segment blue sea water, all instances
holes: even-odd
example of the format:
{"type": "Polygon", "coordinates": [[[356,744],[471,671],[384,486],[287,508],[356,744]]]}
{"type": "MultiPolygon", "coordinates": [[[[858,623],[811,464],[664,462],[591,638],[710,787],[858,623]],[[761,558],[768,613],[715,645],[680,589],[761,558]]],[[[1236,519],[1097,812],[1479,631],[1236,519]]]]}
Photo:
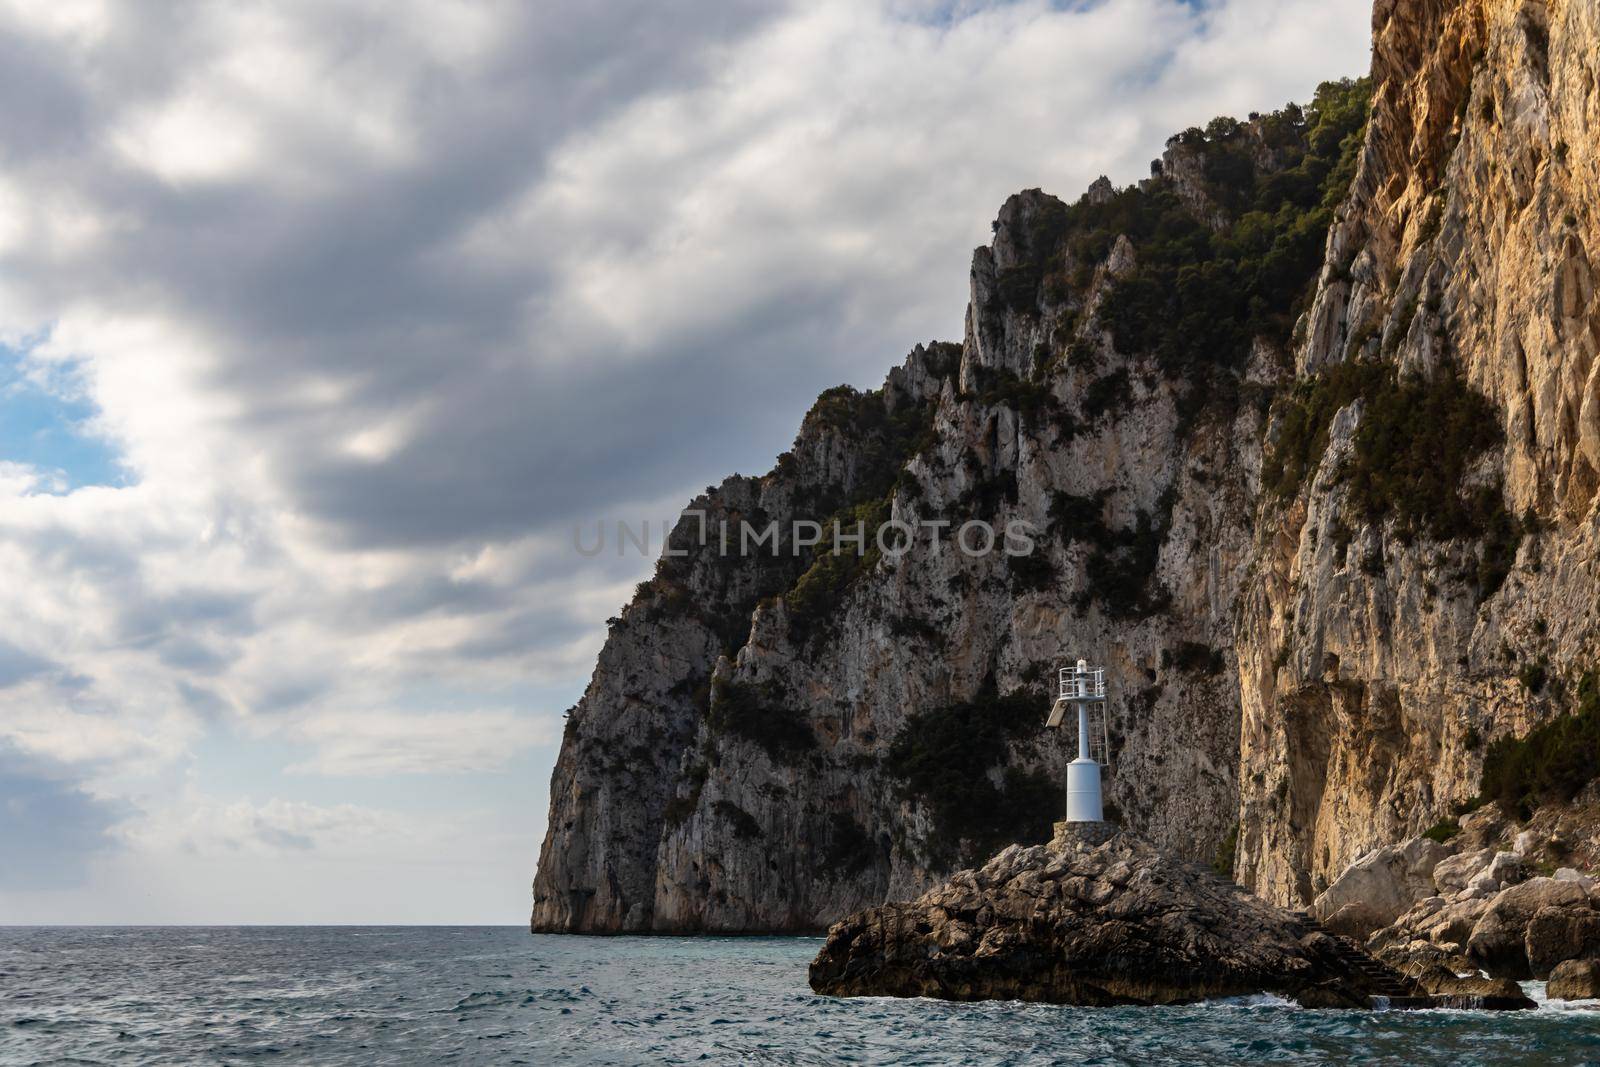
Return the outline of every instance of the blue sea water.
{"type": "Polygon", "coordinates": [[[811,994],[805,971],[820,942],[801,938],[604,938],[533,936],[518,928],[0,928],[0,1063],[172,1064],[269,1062],[331,1064],[443,1063],[500,1064],[852,1063],[859,1064],[1134,1064],[1378,1062],[1400,1064],[1600,1063],[1600,1004],[1544,1003],[1533,1013],[1313,1012],[1264,997],[1167,1009],[1088,1009],[1005,1003],[960,1005],[928,1000],[834,999],[811,994]]]}

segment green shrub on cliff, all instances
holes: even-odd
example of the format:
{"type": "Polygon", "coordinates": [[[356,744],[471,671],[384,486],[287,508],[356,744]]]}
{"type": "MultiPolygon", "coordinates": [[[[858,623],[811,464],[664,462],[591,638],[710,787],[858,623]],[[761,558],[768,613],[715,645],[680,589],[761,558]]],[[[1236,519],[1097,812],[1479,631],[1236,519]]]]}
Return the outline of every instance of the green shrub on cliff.
{"type": "Polygon", "coordinates": [[[1315,468],[1326,450],[1331,423],[1337,412],[1357,399],[1377,391],[1392,372],[1384,365],[1346,361],[1329,367],[1320,374],[1297,382],[1291,394],[1280,404],[1280,420],[1277,437],[1264,458],[1262,470],[1262,489],[1283,496],[1293,496],[1315,468]]]}
{"type": "Polygon", "coordinates": [[[1169,375],[1203,381],[1206,368],[1238,366],[1248,354],[1251,339],[1259,334],[1283,342],[1306,299],[1322,258],[1328,226],[1353,177],[1363,137],[1371,87],[1364,79],[1322,83],[1309,109],[1290,106],[1259,120],[1259,136],[1233,120],[1215,120],[1204,130],[1194,128],[1175,138],[1180,147],[1200,156],[1206,196],[1225,213],[1220,228],[1194,216],[1171,189],[1158,182],[1139,191],[1135,225],[1123,226],[1135,245],[1136,269],[1112,288],[1100,312],[1122,353],[1153,353],[1169,375]],[[1291,163],[1267,172],[1257,167],[1264,150],[1291,163]]]}
{"type": "Polygon", "coordinates": [[[822,522],[822,541],[813,549],[813,561],[784,596],[793,630],[804,640],[828,633],[850,586],[876,566],[882,554],[877,545],[876,531],[891,517],[891,501],[887,498],[879,498],[847,507],[822,522]],[[858,532],[862,534],[862,545],[844,539],[854,537],[858,532]],[[836,542],[841,550],[835,551],[836,542]]]}
{"type": "Polygon", "coordinates": [[[786,703],[776,685],[769,682],[760,684],[719,681],[713,685],[708,720],[712,732],[730,734],[760,746],[776,764],[789,764],[816,749],[816,738],[808,723],[786,703]]]}
{"type": "Polygon", "coordinates": [[[1448,842],[1461,833],[1461,829],[1457,817],[1450,817],[1440,821],[1424,832],[1421,836],[1442,844],[1448,842]]]}
{"type": "Polygon", "coordinates": [[[1480,796],[1498,803],[1505,811],[1525,818],[1543,802],[1567,802],[1600,774],[1600,678],[1593,669],[1584,675],[1578,686],[1577,708],[1537,727],[1521,738],[1504,737],[1491,742],[1485,751],[1480,796]]]}
{"type": "MultiPolygon", "coordinates": [[[[1468,538],[1479,542],[1479,561],[1475,576],[1480,601],[1494,594],[1511,568],[1525,526],[1507,511],[1498,478],[1467,488],[1468,475],[1482,455],[1501,443],[1498,415],[1492,403],[1451,372],[1399,379],[1392,365],[1346,361],[1300,383],[1280,404],[1278,434],[1262,463],[1262,489],[1280,496],[1293,496],[1322,461],[1332,421],[1339,410],[1358,400],[1363,404],[1349,459],[1338,473],[1346,485],[1351,515],[1375,524],[1389,522],[1402,544],[1422,535],[1437,541],[1468,538]]],[[[1348,544],[1349,526],[1341,523],[1342,541],[1348,544]]]]}
{"type": "Polygon", "coordinates": [[[934,863],[949,866],[977,863],[1011,842],[1037,842],[1047,839],[1064,803],[1061,788],[1047,775],[1010,768],[993,780],[1015,743],[1033,737],[1042,729],[1047,703],[1036,691],[1024,690],[1001,697],[990,684],[972,700],[925,711],[911,717],[891,743],[885,765],[891,776],[903,783],[904,795],[927,811],[935,829],[925,844],[934,863]]]}
{"type": "Polygon", "coordinates": [[[1041,288],[1057,305],[1073,292],[1085,290],[1119,238],[1128,237],[1136,251],[1133,271],[1112,285],[1098,313],[1122,353],[1152,353],[1171,377],[1189,377],[1203,398],[1214,388],[1208,369],[1241,364],[1255,334],[1284,340],[1307,296],[1322,256],[1328,226],[1356,171],[1371,92],[1370,81],[1363,79],[1323,83],[1306,109],[1293,104],[1257,119],[1253,127],[1226,117],[1174,137],[1177,150],[1198,159],[1202,193],[1221,218],[1200,218],[1158,167],[1153,180],[1067,205],[1048,197],[1035,204],[1028,231],[1018,236],[1017,261],[997,273],[1000,302],[1016,312],[1037,311],[1041,288]]]}
{"type": "Polygon", "coordinates": [[[1492,404],[1452,373],[1439,373],[1430,379],[1410,378],[1399,381],[1387,374],[1365,396],[1350,463],[1346,471],[1351,502],[1369,522],[1392,517],[1403,540],[1423,533],[1437,540],[1478,536],[1487,528],[1494,511],[1504,511],[1499,482],[1464,494],[1461,487],[1469,468],[1483,452],[1500,444],[1499,416],[1492,404]]]}

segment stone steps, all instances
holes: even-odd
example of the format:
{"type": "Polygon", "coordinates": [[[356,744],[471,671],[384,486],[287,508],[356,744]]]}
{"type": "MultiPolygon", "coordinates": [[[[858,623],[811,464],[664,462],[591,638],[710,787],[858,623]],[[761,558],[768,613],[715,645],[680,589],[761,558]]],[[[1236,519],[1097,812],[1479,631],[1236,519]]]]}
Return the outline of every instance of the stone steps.
{"type": "Polygon", "coordinates": [[[1434,1007],[1434,999],[1409,978],[1374,957],[1352,939],[1331,933],[1309,912],[1303,910],[1293,913],[1308,932],[1321,932],[1330,936],[1336,955],[1352,972],[1361,976],[1374,992],[1371,1000],[1384,1002],[1371,1004],[1374,1008],[1413,1009],[1434,1007]]]}

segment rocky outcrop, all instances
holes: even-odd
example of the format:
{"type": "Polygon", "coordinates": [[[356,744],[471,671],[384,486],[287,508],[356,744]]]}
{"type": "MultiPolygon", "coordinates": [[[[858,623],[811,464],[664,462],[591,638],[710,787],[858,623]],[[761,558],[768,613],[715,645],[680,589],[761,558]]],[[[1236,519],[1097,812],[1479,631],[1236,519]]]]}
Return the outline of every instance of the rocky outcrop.
{"type": "Polygon", "coordinates": [[[1404,971],[1419,987],[1433,998],[1434,1006],[1468,1010],[1521,1010],[1535,1008],[1535,1004],[1522,990],[1517,982],[1509,978],[1487,978],[1477,974],[1459,974],[1447,967],[1434,963],[1404,971]]]}
{"type": "Polygon", "coordinates": [[[1563,961],[1600,956],[1600,895],[1595,894],[1595,880],[1573,868],[1558,869],[1554,876],[1527,875],[1551,840],[1536,829],[1519,830],[1489,810],[1467,817],[1457,837],[1444,844],[1421,837],[1370,853],[1337,877],[1318,899],[1315,910],[1326,924],[1347,923],[1346,933],[1364,939],[1367,949],[1386,962],[1420,979],[1436,970],[1450,974],[1485,972],[1497,979],[1544,978],[1563,961]],[[1398,913],[1386,924],[1366,929],[1350,917],[1375,917],[1380,911],[1398,913]],[[1423,869],[1431,870],[1431,878],[1419,877],[1423,869]]]}
{"type": "Polygon", "coordinates": [[[836,924],[810,970],[811,986],[819,992],[836,995],[928,996],[957,1000],[1003,999],[1089,1005],[1178,1003],[1267,991],[1294,997],[1311,1006],[1367,1007],[1375,979],[1350,965],[1328,933],[1308,930],[1300,917],[1259,900],[1203,870],[1171,858],[1125,832],[1097,845],[1059,837],[1049,846],[1010,846],[979,869],[964,871],[914,901],[872,908],[836,924]]]}
{"type": "Polygon", "coordinates": [[[1582,903],[1547,906],[1538,909],[1529,920],[1524,933],[1524,947],[1529,973],[1535,979],[1547,978],[1556,966],[1571,960],[1600,957],[1600,913],[1592,905],[1592,899],[1586,895],[1582,903]]]}
{"type": "Polygon", "coordinates": [[[1547,982],[1546,992],[1549,999],[1570,1000],[1600,998],[1600,959],[1573,959],[1558,964],[1552,971],[1547,982]]]}

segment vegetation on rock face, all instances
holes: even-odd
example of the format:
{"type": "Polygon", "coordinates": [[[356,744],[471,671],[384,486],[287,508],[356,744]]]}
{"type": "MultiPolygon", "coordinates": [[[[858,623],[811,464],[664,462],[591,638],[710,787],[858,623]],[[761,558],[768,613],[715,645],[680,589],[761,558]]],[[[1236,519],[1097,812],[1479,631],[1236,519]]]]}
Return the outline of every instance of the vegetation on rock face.
{"type": "Polygon", "coordinates": [[[1235,821],[1219,845],[1211,865],[1214,872],[1223,877],[1232,879],[1236,862],[1239,824],[1235,821]]]}
{"type": "MultiPolygon", "coordinates": [[[[816,516],[888,494],[894,485],[896,475],[909,459],[936,442],[932,424],[934,403],[902,403],[891,412],[882,389],[863,392],[844,384],[823,392],[805,417],[802,431],[821,429],[836,431],[849,439],[857,457],[858,483],[846,497],[837,489],[822,492],[809,502],[816,516]]],[[[780,472],[786,464],[780,459],[780,472]]]]}
{"type": "Polygon", "coordinates": [[[1461,833],[1461,828],[1458,819],[1453,816],[1440,821],[1424,832],[1422,836],[1439,843],[1446,843],[1461,833]]]}
{"type": "Polygon", "coordinates": [[[1007,557],[1006,564],[1012,579],[1012,589],[1018,593],[1047,591],[1055,584],[1057,576],[1056,569],[1045,549],[1037,545],[1031,554],[1007,557]]]}
{"type": "Polygon", "coordinates": [[[708,721],[713,732],[730,734],[760,746],[775,763],[788,764],[816,749],[816,738],[807,722],[784,702],[778,689],[773,683],[753,684],[718,680],[713,687],[708,721]]]}
{"type": "Polygon", "coordinates": [[[846,878],[858,874],[873,864],[878,855],[878,847],[869,833],[848,813],[835,813],[829,821],[826,844],[821,855],[821,861],[826,873],[836,878],[846,878]]]}
{"type": "Polygon", "coordinates": [[[1281,405],[1277,439],[1263,460],[1262,489],[1280,496],[1290,496],[1297,492],[1320,461],[1327,448],[1329,431],[1336,413],[1359,398],[1377,392],[1391,371],[1383,365],[1346,361],[1330,367],[1318,375],[1300,381],[1281,405]]]}
{"type": "Polygon", "coordinates": [[[1074,606],[1082,613],[1097,601],[1108,618],[1122,620],[1145,618],[1165,611],[1170,603],[1170,595],[1161,583],[1154,580],[1161,545],[1165,539],[1171,504],[1167,500],[1159,518],[1142,509],[1137,513],[1134,527],[1114,532],[1112,544],[1092,550],[1086,566],[1085,585],[1074,598],[1074,606]]]}
{"type": "Polygon", "coordinates": [[[860,577],[871,572],[881,557],[875,531],[890,518],[891,506],[889,499],[874,499],[845,508],[823,523],[822,541],[815,547],[813,561],[785,595],[792,627],[807,638],[828,631],[848,588],[860,577]],[[864,538],[860,546],[845,540],[859,534],[864,538]],[[843,550],[835,551],[836,538],[843,550]]]}
{"type": "Polygon", "coordinates": [[[686,794],[673,796],[666,805],[663,812],[663,817],[667,826],[675,828],[682,825],[697,808],[709,773],[709,768],[705,763],[701,762],[693,765],[685,776],[684,782],[689,788],[686,794]]]}
{"type": "MultiPolygon", "coordinates": [[[[800,569],[800,561],[785,552],[774,556],[768,551],[755,551],[746,556],[702,550],[698,519],[685,519],[670,537],[673,554],[658,558],[654,577],[637,588],[636,596],[644,608],[644,620],[651,623],[674,617],[694,617],[716,634],[725,654],[734,655],[748,637],[751,614],[762,597],[775,594],[791,582],[800,569]],[[690,594],[691,585],[699,588],[699,594],[690,594]],[[754,574],[745,564],[754,564],[754,574]]],[[[738,538],[739,522],[746,521],[757,531],[765,528],[771,517],[758,509],[749,515],[723,509],[714,496],[705,521],[709,531],[720,521],[727,521],[731,538],[738,538]]]]}
{"type": "MultiPolygon", "coordinates": [[[[934,443],[934,403],[902,403],[892,412],[881,389],[864,393],[844,384],[823,392],[807,415],[803,431],[834,431],[848,438],[856,455],[856,483],[848,493],[836,486],[801,494],[799,520],[808,512],[823,526],[822,536],[784,596],[793,625],[804,640],[827,633],[851,584],[872,571],[881,557],[875,538],[876,530],[890,517],[892,497],[909,461],[934,443]],[[864,535],[860,543],[850,540],[858,531],[864,535]]],[[[930,367],[937,375],[952,373],[961,346],[941,343],[930,348],[930,367]]],[[[793,468],[793,454],[781,456],[777,473],[793,468]]]]}
{"type": "Polygon", "coordinates": [[[1109,545],[1112,535],[1103,518],[1104,505],[1110,494],[1104,490],[1088,496],[1073,494],[1060,490],[1052,491],[1048,512],[1051,531],[1065,543],[1081,541],[1100,546],[1109,545]]]}
{"type": "MultiPolygon", "coordinates": [[[[1151,353],[1168,372],[1201,383],[1194,396],[1209,395],[1208,368],[1238,366],[1255,334],[1284,335],[1318,264],[1331,211],[1350,183],[1370,88],[1364,80],[1325,83],[1308,109],[1291,105],[1248,126],[1226,118],[1178,136],[1175,150],[1197,156],[1205,197],[1228,214],[1221,228],[1195,216],[1170,176],[1068,206],[1046,197],[1017,241],[1018,261],[997,277],[1001,300],[1016,311],[1036,310],[1041,285],[1060,296],[1083,287],[1121,234],[1136,248],[1136,269],[1112,287],[1098,314],[1120,350],[1151,353]]],[[[905,462],[932,443],[931,407],[907,405],[891,413],[882,395],[842,386],[823,392],[806,418],[808,428],[843,433],[861,450],[858,485],[847,495],[822,491],[806,502],[828,528],[887,518],[889,499],[905,462]]],[[[1167,521],[1164,510],[1139,514],[1126,529],[1067,531],[1092,544],[1091,585],[1078,596],[1079,611],[1098,601],[1112,619],[1140,618],[1164,610],[1167,595],[1150,584],[1167,521]]],[[[834,554],[829,535],[785,595],[793,624],[805,638],[827,633],[851,585],[876,565],[878,552],[834,554]]],[[[980,403],[1009,406],[1029,419],[1050,418],[1068,437],[1079,429],[1042,380],[1029,380],[1002,369],[974,368],[973,391],[980,403]]],[[[1091,381],[1079,406],[1087,421],[1118,414],[1133,403],[1133,382],[1127,368],[1117,368],[1091,381]]],[[[977,480],[968,495],[951,504],[962,518],[989,518],[1016,499],[1015,473],[977,480]]],[[[1047,564],[1012,568],[1017,589],[1039,589],[1056,577],[1047,564]]]]}
{"type": "Polygon", "coordinates": [[[1000,697],[990,685],[972,700],[918,713],[910,718],[892,742],[885,765],[890,774],[904,784],[904,795],[929,812],[935,831],[924,843],[936,865],[970,864],[987,857],[1008,843],[1047,840],[1064,801],[1062,788],[1045,774],[1008,768],[997,785],[992,777],[1007,761],[1012,745],[1036,735],[1043,727],[1045,701],[1038,693],[1026,690],[1000,697]]]}
{"type": "MultiPolygon", "coordinates": [[[[1466,489],[1469,472],[1479,457],[1502,442],[1494,405],[1449,371],[1427,378],[1398,379],[1392,365],[1346,361],[1300,383],[1280,407],[1279,433],[1262,464],[1263,490],[1292,497],[1321,462],[1336,412],[1359,399],[1362,405],[1351,454],[1337,475],[1345,483],[1351,516],[1376,524],[1389,522],[1402,544],[1421,536],[1435,540],[1476,539],[1481,543],[1476,579],[1480,600],[1494,594],[1510,569],[1523,533],[1522,524],[1506,510],[1499,478],[1466,489]]],[[[1349,541],[1347,523],[1340,528],[1340,541],[1349,541]]]]}
{"type": "Polygon", "coordinates": [[[1081,412],[1087,420],[1094,421],[1108,415],[1117,415],[1131,407],[1133,400],[1131,378],[1126,368],[1119,368],[1094,380],[1084,391],[1081,403],[1081,412]]]}
{"type": "Polygon", "coordinates": [[[1029,419],[1044,413],[1057,413],[1059,405],[1046,382],[1023,378],[1004,368],[977,367],[971,370],[978,384],[976,400],[990,406],[1001,405],[1012,408],[1029,419]]]}
{"type": "Polygon", "coordinates": [[[1452,373],[1441,373],[1428,380],[1383,378],[1383,386],[1365,397],[1351,461],[1346,472],[1351,503],[1366,520],[1376,522],[1391,517],[1403,541],[1420,534],[1436,540],[1476,537],[1489,527],[1495,513],[1505,511],[1499,480],[1463,495],[1462,484],[1470,466],[1485,451],[1500,444],[1499,422],[1493,405],[1452,373]]]}
{"type": "Polygon", "coordinates": [[[1177,149],[1198,154],[1205,196],[1227,214],[1220,228],[1194,217],[1170,186],[1159,184],[1125,191],[1101,208],[1105,223],[1134,240],[1137,267],[1108,293],[1101,315],[1120,352],[1151,352],[1172,377],[1194,377],[1205,368],[1237,366],[1247,356],[1252,338],[1260,334],[1279,342],[1286,340],[1321,262],[1328,226],[1354,175],[1372,90],[1364,79],[1323,83],[1308,109],[1293,105],[1259,118],[1252,127],[1224,117],[1175,137],[1177,149]]]}
{"type": "Polygon", "coordinates": [[[1538,726],[1522,738],[1504,737],[1491,742],[1485,752],[1480,792],[1483,799],[1498,802],[1503,809],[1524,818],[1543,802],[1568,802],[1600,774],[1600,673],[1590,670],[1578,685],[1578,704],[1575,710],[1538,726]]]}
{"type": "MultiPolygon", "coordinates": [[[[1072,308],[1120,238],[1127,237],[1134,251],[1132,269],[1113,283],[1095,313],[1119,352],[1152,355],[1168,376],[1191,386],[1180,397],[1181,410],[1190,415],[1216,395],[1229,400],[1237,395],[1236,374],[1257,335],[1282,344],[1309,297],[1323,254],[1327,229],[1356,172],[1371,94],[1370,81],[1363,79],[1323,83],[1308,108],[1292,104],[1247,123],[1223,117],[1172,138],[1172,172],[1158,163],[1152,180],[1067,204],[1040,197],[1023,232],[1013,234],[1015,261],[997,274],[999,302],[1016,313],[1036,314],[1045,302],[1063,313],[1052,335],[1058,351],[1036,353],[1036,370],[1091,362],[1092,348],[1076,338],[1080,309],[1072,308]]],[[[1085,391],[1085,414],[1115,412],[1132,398],[1128,379],[1114,371],[1085,391]]]]}
{"type": "Polygon", "coordinates": [[[1086,567],[1085,585],[1074,597],[1074,607],[1081,613],[1097,602],[1109,618],[1121,620],[1143,618],[1163,612],[1171,599],[1167,591],[1153,579],[1175,499],[1170,490],[1158,500],[1155,513],[1140,508],[1131,526],[1119,529],[1109,526],[1102,515],[1108,492],[1085,497],[1059,491],[1053,492],[1049,508],[1050,530],[1065,543],[1082,542],[1091,547],[1086,567]]]}

